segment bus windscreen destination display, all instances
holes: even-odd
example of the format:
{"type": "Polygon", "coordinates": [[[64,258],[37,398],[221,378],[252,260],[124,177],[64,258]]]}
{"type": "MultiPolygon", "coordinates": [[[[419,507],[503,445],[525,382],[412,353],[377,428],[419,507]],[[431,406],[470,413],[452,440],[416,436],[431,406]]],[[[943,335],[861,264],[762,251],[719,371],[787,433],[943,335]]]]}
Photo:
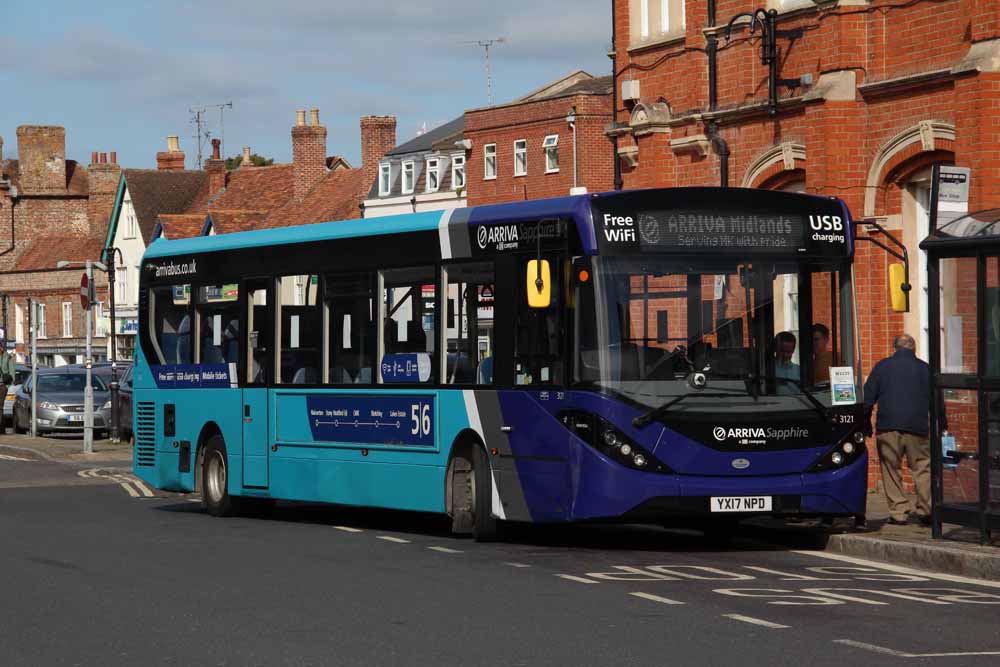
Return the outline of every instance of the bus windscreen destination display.
{"type": "Polygon", "coordinates": [[[668,192],[643,191],[595,198],[593,220],[600,253],[609,255],[643,253],[711,253],[715,252],[837,257],[848,256],[852,250],[851,225],[847,211],[838,200],[801,194],[750,190],[735,188],[721,196],[719,189],[692,188],[668,192]]]}
{"type": "Polygon", "coordinates": [[[709,212],[690,210],[648,211],[638,215],[637,228],[641,250],[657,250],[680,247],[694,248],[761,249],[795,249],[801,246],[803,241],[803,221],[801,216],[776,214],[744,214],[732,213],[716,214],[709,212]]]}

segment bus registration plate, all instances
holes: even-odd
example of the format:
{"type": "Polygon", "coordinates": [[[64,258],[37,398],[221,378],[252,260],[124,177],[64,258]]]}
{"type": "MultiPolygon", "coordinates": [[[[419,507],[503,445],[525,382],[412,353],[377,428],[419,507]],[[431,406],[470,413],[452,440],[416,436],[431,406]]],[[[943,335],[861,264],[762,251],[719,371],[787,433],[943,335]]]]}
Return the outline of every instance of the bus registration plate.
{"type": "Polygon", "coordinates": [[[768,496],[738,496],[734,497],[710,497],[710,506],[711,512],[766,512],[772,510],[772,497],[768,496]]]}

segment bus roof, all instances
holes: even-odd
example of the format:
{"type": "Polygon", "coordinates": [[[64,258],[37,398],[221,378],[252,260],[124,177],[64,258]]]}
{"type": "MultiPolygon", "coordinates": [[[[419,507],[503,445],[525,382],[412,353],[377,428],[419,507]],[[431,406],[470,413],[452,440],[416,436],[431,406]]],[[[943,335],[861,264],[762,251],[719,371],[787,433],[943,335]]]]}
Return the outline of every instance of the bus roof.
{"type": "Polygon", "coordinates": [[[834,207],[844,212],[845,222],[850,220],[846,206],[840,200],[813,195],[732,188],[699,188],[617,191],[405,214],[391,216],[327,222],[173,240],[158,239],[151,244],[144,255],[148,258],[218,251],[356,237],[438,230],[443,238],[458,228],[538,221],[546,219],[573,219],[585,252],[597,254],[599,245],[596,227],[593,221],[593,207],[661,194],[674,200],[688,196],[745,200],[748,196],[775,201],[812,200],[829,206],[835,200],[834,207]]]}

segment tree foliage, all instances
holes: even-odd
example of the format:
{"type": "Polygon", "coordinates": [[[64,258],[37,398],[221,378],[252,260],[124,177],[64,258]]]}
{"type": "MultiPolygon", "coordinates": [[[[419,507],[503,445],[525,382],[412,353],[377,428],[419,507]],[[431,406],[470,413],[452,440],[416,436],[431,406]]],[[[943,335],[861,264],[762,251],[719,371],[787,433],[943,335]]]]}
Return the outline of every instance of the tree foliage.
{"type": "MultiPolygon", "coordinates": [[[[267,158],[255,153],[251,154],[251,162],[253,166],[259,167],[272,165],[274,162],[274,158],[267,158]]],[[[226,170],[233,170],[239,168],[243,161],[243,156],[241,154],[225,159],[226,170]]]]}

